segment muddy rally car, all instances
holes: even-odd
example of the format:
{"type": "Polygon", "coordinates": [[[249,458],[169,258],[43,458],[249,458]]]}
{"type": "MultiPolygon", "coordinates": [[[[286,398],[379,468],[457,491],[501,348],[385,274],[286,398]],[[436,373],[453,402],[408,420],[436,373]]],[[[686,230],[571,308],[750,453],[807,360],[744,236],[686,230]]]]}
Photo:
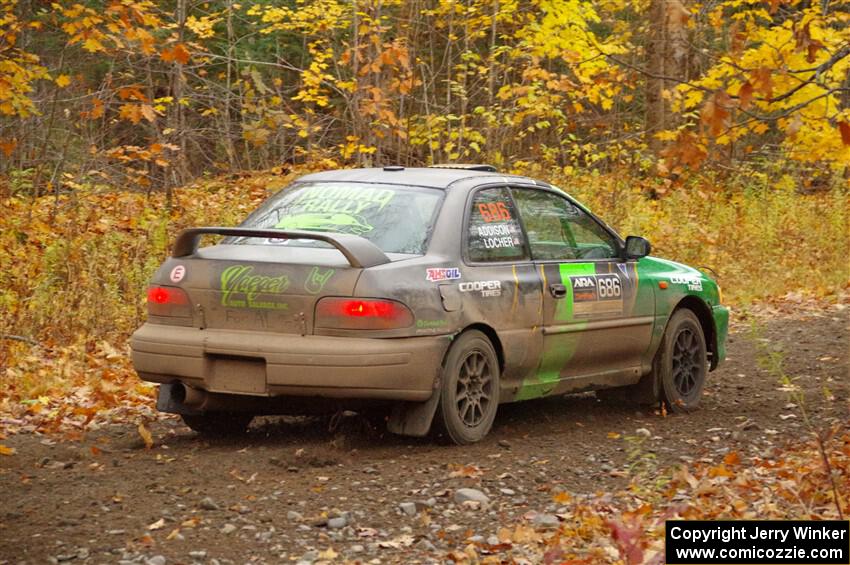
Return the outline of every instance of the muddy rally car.
{"type": "Polygon", "coordinates": [[[650,256],[650,245],[643,237],[621,237],[562,190],[530,178],[500,174],[488,166],[420,168],[393,167],[332,171],[305,176],[270,198],[237,228],[205,227],[186,230],[177,237],[172,256],[156,272],[148,291],[148,320],[130,339],[134,365],[142,380],[160,383],[158,409],[181,415],[188,426],[201,433],[244,432],[255,415],[330,413],[343,409],[385,411],[390,432],[421,437],[431,430],[460,445],[480,441],[492,427],[499,404],[594,389],[644,402],[665,402],[670,411],[689,411],[698,405],[707,374],[724,359],[728,317],[716,282],[696,269],[650,256]],[[198,247],[206,235],[224,236],[217,245],[198,247]]]}

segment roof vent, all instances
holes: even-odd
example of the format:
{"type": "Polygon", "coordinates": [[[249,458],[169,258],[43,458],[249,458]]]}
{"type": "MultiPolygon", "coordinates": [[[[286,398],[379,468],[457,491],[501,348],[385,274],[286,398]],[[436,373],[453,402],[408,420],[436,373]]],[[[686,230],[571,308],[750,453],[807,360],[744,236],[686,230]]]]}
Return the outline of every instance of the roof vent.
{"type": "Polygon", "coordinates": [[[429,167],[430,168],[457,169],[485,172],[498,172],[495,166],[487,164],[436,164],[429,167]]]}

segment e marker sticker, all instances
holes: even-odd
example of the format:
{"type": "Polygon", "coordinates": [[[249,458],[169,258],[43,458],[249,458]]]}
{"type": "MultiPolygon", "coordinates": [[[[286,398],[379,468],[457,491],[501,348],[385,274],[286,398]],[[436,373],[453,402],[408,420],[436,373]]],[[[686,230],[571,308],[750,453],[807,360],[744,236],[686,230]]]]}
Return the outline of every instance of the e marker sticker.
{"type": "Polygon", "coordinates": [[[186,271],[185,266],[181,265],[176,265],[172,270],[170,274],[170,280],[175,283],[179,283],[184,278],[186,271]]]}

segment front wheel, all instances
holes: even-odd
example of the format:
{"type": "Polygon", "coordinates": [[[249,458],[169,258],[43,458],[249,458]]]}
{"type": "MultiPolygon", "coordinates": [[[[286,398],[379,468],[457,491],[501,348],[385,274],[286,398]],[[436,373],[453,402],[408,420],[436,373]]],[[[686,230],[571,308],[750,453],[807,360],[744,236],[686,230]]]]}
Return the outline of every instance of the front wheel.
{"type": "Polygon", "coordinates": [[[657,360],[655,370],[658,374],[662,396],[670,410],[674,412],[689,412],[698,406],[705,383],[708,370],[706,342],[701,324],[694,313],[687,309],[680,309],[673,314],[663,337],[661,354],[657,360]]]}
{"type": "Polygon", "coordinates": [[[447,356],[442,375],[439,405],[437,409],[437,426],[454,444],[463,445],[477,442],[484,438],[490,430],[496,415],[499,401],[499,386],[500,370],[497,356],[491,342],[483,333],[473,330],[464,333],[455,340],[447,356]]]}
{"type": "Polygon", "coordinates": [[[244,413],[208,412],[202,414],[196,414],[192,415],[186,414],[181,415],[184,422],[189,428],[202,435],[209,436],[230,436],[244,434],[253,419],[253,415],[244,413]]]}

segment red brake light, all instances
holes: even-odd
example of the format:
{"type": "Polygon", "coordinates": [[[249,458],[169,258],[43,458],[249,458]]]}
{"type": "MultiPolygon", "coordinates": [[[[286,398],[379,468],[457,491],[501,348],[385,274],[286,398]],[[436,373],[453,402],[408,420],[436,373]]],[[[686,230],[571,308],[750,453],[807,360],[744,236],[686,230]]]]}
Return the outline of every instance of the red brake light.
{"type": "Polygon", "coordinates": [[[321,298],[316,307],[316,326],[321,328],[376,330],[405,328],[413,325],[413,316],[409,309],[401,303],[389,300],[375,299],[330,298],[321,298]]]}
{"type": "Polygon", "coordinates": [[[191,317],[191,310],[189,306],[189,298],[185,291],[178,287],[156,286],[150,286],[148,290],[147,298],[149,315],[156,316],[170,316],[191,317]]]}

